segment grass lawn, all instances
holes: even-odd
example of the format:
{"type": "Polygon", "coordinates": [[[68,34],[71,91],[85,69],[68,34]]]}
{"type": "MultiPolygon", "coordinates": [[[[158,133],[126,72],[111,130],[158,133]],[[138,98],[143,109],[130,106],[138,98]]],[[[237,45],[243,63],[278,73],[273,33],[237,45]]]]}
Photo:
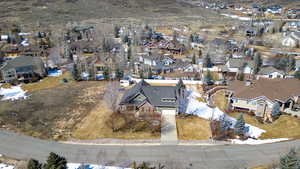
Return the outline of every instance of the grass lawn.
{"type": "Polygon", "coordinates": [[[225,90],[220,90],[222,91],[219,91],[213,96],[213,100],[217,107],[221,109],[223,111],[225,111],[227,109],[228,105],[228,100],[225,96],[225,90]]]}
{"type": "MultiPolygon", "coordinates": [[[[245,114],[244,115],[245,122],[257,127],[258,127],[267,131],[265,134],[264,132],[260,138],[261,139],[281,138],[285,138],[298,139],[300,138],[300,119],[287,115],[283,115],[278,119],[274,122],[271,124],[263,124],[259,122],[255,119],[255,117],[245,114]]],[[[229,115],[236,118],[241,114],[238,113],[230,113],[229,115]]]]}
{"type": "MultiPolygon", "coordinates": [[[[115,132],[114,133],[112,129],[107,123],[112,113],[112,112],[106,105],[103,101],[100,101],[98,105],[79,123],[76,125],[76,129],[74,131],[72,135],[72,138],[85,140],[91,140],[105,138],[131,139],[159,139],[160,137],[160,133],[153,133],[149,130],[146,129],[142,131],[133,131],[130,129],[123,130],[115,132]]],[[[120,118],[116,118],[117,123],[121,123],[120,124],[124,123],[124,119],[120,118]]],[[[137,122],[141,124],[143,123],[141,122],[137,122]]]]}
{"type": "Polygon", "coordinates": [[[178,136],[179,139],[184,140],[208,140],[211,135],[210,127],[209,124],[209,120],[204,119],[196,116],[189,116],[185,118],[185,119],[177,117],[176,120],[178,136]]]}
{"type": "Polygon", "coordinates": [[[68,72],[65,72],[64,74],[58,77],[46,77],[38,82],[25,84],[22,84],[22,88],[23,90],[27,90],[28,92],[32,92],[37,91],[43,89],[47,89],[55,87],[64,83],[61,81],[65,78],[66,79],[72,79],[72,75],[68,72]]]}

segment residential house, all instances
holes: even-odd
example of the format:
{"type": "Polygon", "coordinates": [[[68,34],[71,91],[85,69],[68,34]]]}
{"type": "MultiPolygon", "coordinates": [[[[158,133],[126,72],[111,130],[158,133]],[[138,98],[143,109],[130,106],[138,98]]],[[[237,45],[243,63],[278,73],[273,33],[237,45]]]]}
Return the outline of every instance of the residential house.
{"type": "Polygon", "coordinates": [[[137,117],[150,115],[154,113],[155,114],[160,114],[166,110],[171,110],[175,112],[175,113],[179,113],[181,109],[182,104],[187,95],[186,94],[185,86],[180,79],[176,86],[153,86],[148,83],[144,80],[142,80],[131,88],[126,91],[123,96],[119,104],[121,112],[125,112],[127,111],[134,112],[137,117]]]}
{"type": "Polygon", "coordinates": [[[236,59],[230,58],[226,63],[227,68],[228,66],[228,71],[226,75],[227,77],[232,78],[236,78],[237,74],[240,72],[244,74],[245,79],[251,79],[251,75],[253,74],[254,62],[253,60],[243,59],[236,59]]]}
{"type": "Polygon", "coordinates": [[[23,82],[29,82],[37,80],[46,76],[46,72],[45,67],[43,62],[40,57],[24,56],[20,56],[10,60],[6,61],[0,69],[1,73],[2,80],[6,82],[12,82],[16,81],[23,82]]]}
{"type": "Polygon", "coordinates": [[[259,71],[256,76],[257,79],[262,78],[267,78],[271,79],[278,78],[286,78],[286,76],[285,72],[277,69],[271,66],[267,66],[269,67],[262,67],[259,71]]]}
{"type": "Polygon", "coordinates": [[[249,81],[245,82],[236,80],[229,84],[228,88],[229,94],[228,94],[230,102],[230,106],[232,110],[236,110],[250,112],[254,113],[256,116],[263,117],[269,116],[272,112],[274,105],[278,103],[280,107],[280,110],[284,112],[292,109],[300,103],[300,80],[296,79],[268,79],[260,78],[262,79],[255,80],[251,82],[249,81]]]}
{"type": "Polygon", "coordinates": [[[300,32],[291,32],[290,34],[286,35],[282,41],[282,45],[288,47],[295,48],[293,47],[298,47],[300,42],[300,32]]]}

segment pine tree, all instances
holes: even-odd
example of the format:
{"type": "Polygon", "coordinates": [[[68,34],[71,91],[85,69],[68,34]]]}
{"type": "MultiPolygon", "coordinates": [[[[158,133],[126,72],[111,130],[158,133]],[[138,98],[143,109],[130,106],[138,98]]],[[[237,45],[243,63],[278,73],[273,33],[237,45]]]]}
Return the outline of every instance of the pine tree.
{"type": "Polygon", "coordinates": [[[72,73],[73,79],[77,81],[81,79],[80,78],[77,64],[75,63],[74,62],[73,67],[72,73]]]}
{"type": "Polygon", "coordinates": [[[151,67],[149,67],[148,70],[148,79],[152,79],[153,74],[152,71],[151,67]]]}
{"type": "Polygon", "coordinates": [[[206,83],[213,81],[213,78],[211,72],[208,70],[205,75],[204,79],[206,83]]]}
{"type": "Polygon", "coordinates": [[[115,38],[119,38],[120,36],[119,35],[120,27],[116,25],[114,28],[114,34],[115,38]]]}
{"type": "Polygon", "coordinates": [[[52,152],[49,155],[47,160],[43,168],[46,169],[67,169],[67,162],[65,158],[58,155],[52,152]]]}
{"type": "Polygon", "coordinates": [[[207,54],[203,61],[203,67],[207,68],[211,68],[213,66],[212,63],[210,56],[207,54]]]}
{"type": "Polygon", "coordinates": [[[127,59],[130,60],[132,56],[132,51],[131,47],[128,47],[127,55],[127,59]]]}
{"type": "Polygon", "coordinates": [[[192,59],[192,64],[196,64],[196,56],[194,52],[192,59]]]}
{"type": "Polygon", "coordinates": [[[295,58],[293,56],[289,56],[288,59],[288,71],[290,71],[294,70],[295,66],[295,58]]]}
{"type": "Polygon", "coordinates": [[[122,70],[119,68],[117,68],[116,71],[116,75],[117,79],[119,79],[123,78],[124,73],[123,70],[122,70]]]}
{"type": "Polygon", "coordinates": [[[103,74],[105,80],[109,80],[110,79],[110,75],[109,68],[107,67],[105,67],[103,74]]]}
{"type": "Polygon", "coordinates": [[[199,49],[198,57],[201,58],[202,58],[202,51],[203,50],[199,49]]]}
{"type": "Polygon", "coordinates": [[[292,148],[289,152],[289,153],[284,156],[280,158],[280,163],[279,165],[280,169],[299,169],[300,167],[300,160],[298,159],[297,154],[294,148],[292,148]]]}
{"type": "Polygon", "coordinates": [[[42,168],[42,164],[40,164],[38,160],[32,159],[31,158],[28,162],[27,167],[27,169],[41,169],[42,168]]]}
{"type": "Polygon", "coordinates": [[[241,114],[239,118],[237,120],[235,125],[234,126],[234,131],[236,135],[243,136],[245,133],[245,122],[243,116],[243,114],[241,114]]]}
{"type": "Polygon", "coordinates": [[[254,57],[254,64],[253,73],[256,74],[257,74],[262,64],[262,61],[261,56],[259,52],[256,52],[256,53],[254,57]]]}

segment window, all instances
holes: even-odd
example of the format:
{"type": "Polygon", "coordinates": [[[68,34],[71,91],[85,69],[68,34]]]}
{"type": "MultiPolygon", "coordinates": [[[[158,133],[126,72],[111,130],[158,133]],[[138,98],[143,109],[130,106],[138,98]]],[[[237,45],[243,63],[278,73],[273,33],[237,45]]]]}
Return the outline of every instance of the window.
{"type": "Polygon", "coordinates": [[[174,98],[164,98],[160,100],[163,102],[175,102],[177,100],[174,98]]]}
{"type": "Polygon", "coordinates": [[[272,75],[269,75],[269,78],[272,78],[272,75]]]}

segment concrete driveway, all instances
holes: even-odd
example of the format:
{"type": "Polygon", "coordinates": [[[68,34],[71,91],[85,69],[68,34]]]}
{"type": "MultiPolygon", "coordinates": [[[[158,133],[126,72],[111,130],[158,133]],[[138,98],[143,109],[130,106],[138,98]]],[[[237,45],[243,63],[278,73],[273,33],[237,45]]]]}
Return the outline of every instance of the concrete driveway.
{"type": "Polygon", "coordinates": [[[162,120],[161,137],[161,144],[164,145],[176,145],[178,142],[177,134],[176,119],[176,111],[174,110],[163,110],[162,113],[162,120]]]}

